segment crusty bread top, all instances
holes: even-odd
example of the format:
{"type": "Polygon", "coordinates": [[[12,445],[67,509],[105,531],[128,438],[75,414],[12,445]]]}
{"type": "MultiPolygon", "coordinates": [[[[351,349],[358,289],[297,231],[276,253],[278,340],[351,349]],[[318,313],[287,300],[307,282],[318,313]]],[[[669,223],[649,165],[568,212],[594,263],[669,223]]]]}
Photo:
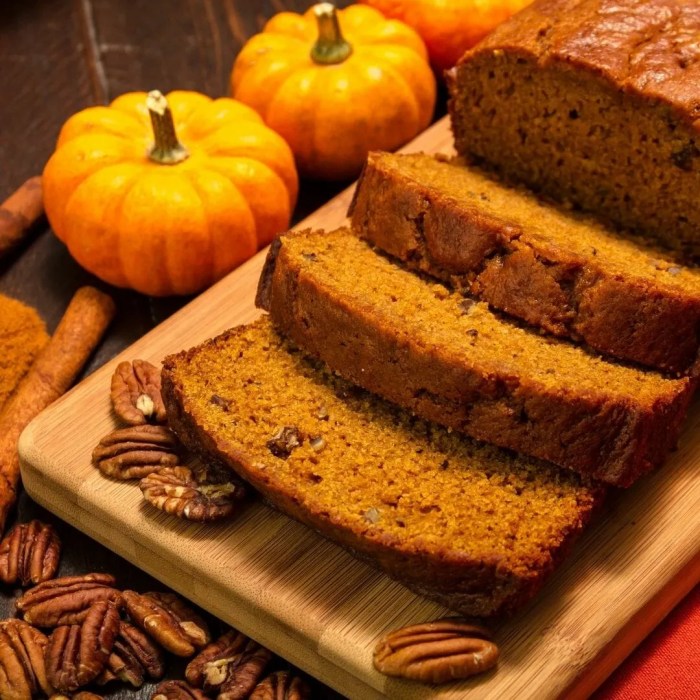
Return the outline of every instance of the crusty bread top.
{"type": "Polygon", "coordinates": [[[532,4],[500,26],[474,49],[461,58],[460,65],[476,56],[500,50],[533,58],[542,66],[555,61],[563,63],[603,77],[620,90],[664,102],[676,108],[679,117],[700,131],[700,4],[695,0],[537,0],[532,4]]]}

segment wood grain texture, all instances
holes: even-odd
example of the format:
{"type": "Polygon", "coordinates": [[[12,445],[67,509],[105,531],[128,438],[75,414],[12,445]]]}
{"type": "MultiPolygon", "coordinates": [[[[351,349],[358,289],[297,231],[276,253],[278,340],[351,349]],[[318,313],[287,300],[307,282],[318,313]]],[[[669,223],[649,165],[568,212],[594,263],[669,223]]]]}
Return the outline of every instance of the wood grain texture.
{"type": "MultiPolygon", "coordinates": [[[[495,629],[503,655],[499,670],[463,683],[434,688],[386,678],[372,670],[371,655],[376,638],[393,627],[438,617],[447,611],[417,596],[304,527],[256,502],[234,523],[214,527],[184,523],[155,512],[143,503],[137,485],[106,481],[90,464],[91,447],[114,426],[108,395],[109,378],[118,360],[140,357],[157,363],[165,354],[188,347],[257,315],[252,299],[264,256],[260,254],[158,327],[42,414],[25,432],[20,443],[25,486],[36,500],[151,574],[345,694],[355,698],[459,698],[468,690],[470,698],[523,698],[586,697],[667,612],[700,578],[700,409],[695,406],[678,449],[665,467],[628,490],[615,495],[599,522],[586,533],[571,556],[528,609],[495,629]]],[[[346,191],[300,225],[332,227],[343,222],[351,191],[346,191]]],[[[444,119],[416,140],[409,150],[449,151],[451,138],[444,119]]]]}

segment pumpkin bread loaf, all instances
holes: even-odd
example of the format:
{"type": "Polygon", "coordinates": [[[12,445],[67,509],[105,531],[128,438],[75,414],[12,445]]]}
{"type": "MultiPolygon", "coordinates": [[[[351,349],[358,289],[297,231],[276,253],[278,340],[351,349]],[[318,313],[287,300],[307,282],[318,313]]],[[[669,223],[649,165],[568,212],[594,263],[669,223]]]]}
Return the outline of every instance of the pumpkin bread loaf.
{"type": "Polygon", "coordinates": [[[375,251],[350,231],[343,229],[329,233],[305,231],[282,236],[272,245],[259,286],[257,304],[268,310],[278,330],[350,381],[418,414],[481,440],[547,460],[611,484],[626,486],[661,462],[675,444],[695,383],[690,378],[670,379],[659,374],[606,361],[570,343],[545,336],[495,315],[487,306],[405,270],[375,251]]]}
{"type": "Polygon", "coordinates": [[[225,463],[256,488],[276,507],[375,564],[408,587],[464,614],[485,616],[508,613],[532,597],[577,536],[603,496],[603,490],[571,472],[472,441],[421,420],[343,381],[314,360],[309,360],[274,332],[267,316],[250,326],[234,329],[198,347],[165,359],[162,389],[171,426],[186,445],[206,459],[225,463]]]}
{"type": "Polygon", "coordinates": [[[696,205],[700,185],[700,4],[695,0],[539,0],[503,24],[464,57],[450,75],[450,110],[457,151],[472,161],[487,163],[508,177],[601,214],[623,226],[652,235],[685,257],[700,259],[700,208],[696,205]]]}
{"type": "Polygon", "coordinates": [[[620,236],[591,218],[543,204],[528,190],[505,187],[475,168],[423,154],[399,155],[373,152],[369,157],[351,209],[353,228],[368,241],[412,267],[442,279],[500,309],[556,335],[581,340],[602,353],[674,373],[694,372],[700,348],[700,271],[679,266],[659,249],[620,236]]]}

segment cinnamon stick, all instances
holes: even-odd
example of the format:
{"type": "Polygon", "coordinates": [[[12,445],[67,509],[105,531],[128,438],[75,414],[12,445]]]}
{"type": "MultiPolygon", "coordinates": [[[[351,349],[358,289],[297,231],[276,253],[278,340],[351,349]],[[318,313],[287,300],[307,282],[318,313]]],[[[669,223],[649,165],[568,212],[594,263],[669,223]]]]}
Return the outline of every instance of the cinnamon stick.
{"type": "Polygon", "coordinates": [[[114,315],[115,307],[111,297],[91,287],[83,287],[76,292],[65,312],[54,334],[12,396],[5,405],[0,415],[0,533],[4,529],[5,521],[15,501],[20,474],[17,444],[21,432],[38,413],[67,391],[101,338],[114,315]]]}
{"type": "Polygon", "coordinates": [[[6,199],[0,207],[0,259],[23,240],[32,227],[43,214],[43,202],[41,176],[36,176],[29,179],[24,183],[11,195],[6,199]]]}

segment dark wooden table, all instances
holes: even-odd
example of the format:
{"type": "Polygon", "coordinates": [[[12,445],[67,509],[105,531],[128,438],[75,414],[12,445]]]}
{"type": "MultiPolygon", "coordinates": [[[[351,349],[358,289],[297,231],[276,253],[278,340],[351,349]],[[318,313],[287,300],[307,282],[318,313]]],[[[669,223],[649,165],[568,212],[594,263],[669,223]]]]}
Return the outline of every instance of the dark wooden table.
{"type": "MultiPolygon", "coordinates": [[[[307,0],[0,0],[0,202],[27,178],[40,172],[51,153],[61,125],[72,114],[89,105],[106,103],[126,91],[158,89],[165,92],[175,89],[197,90],[214,97],[228,95],[229,75],[233,59],[246,39],[260,30],[268,17],[283,10],[304,11],[311,3],[307,0]]],[[[155,299],[106,286],[80,268],[44,224],[37,226],[32,239],[0,264],[0,292],[21,299],[37,308],[52,332],[76,288],[88,282],[110,292],[117,302],[118,316],[84,372],[90,373],[189,301],[182,298],[155,299]]],[[[16,520],[26,521],[36,517],[55,524],[64,542],[61,575],[102,571],[118,574],[119,585],[143,591],[163,588],[145,574],[40,508],[23,493],[18,504],[16,520]]],[[[303,182],[294,221],[298,221],[340,190],[342,185],[303,182]]],[[[150,698],[152,686],[144,686],[139,693],[115,685],[104,692],[111,698],[150,698]]],[[[0,618],[13,616],[16,591],[5,590],[0,593],[0,618]]],[[[172,664],[174,677],[182,677],[182,665],[172,664]]]]}

